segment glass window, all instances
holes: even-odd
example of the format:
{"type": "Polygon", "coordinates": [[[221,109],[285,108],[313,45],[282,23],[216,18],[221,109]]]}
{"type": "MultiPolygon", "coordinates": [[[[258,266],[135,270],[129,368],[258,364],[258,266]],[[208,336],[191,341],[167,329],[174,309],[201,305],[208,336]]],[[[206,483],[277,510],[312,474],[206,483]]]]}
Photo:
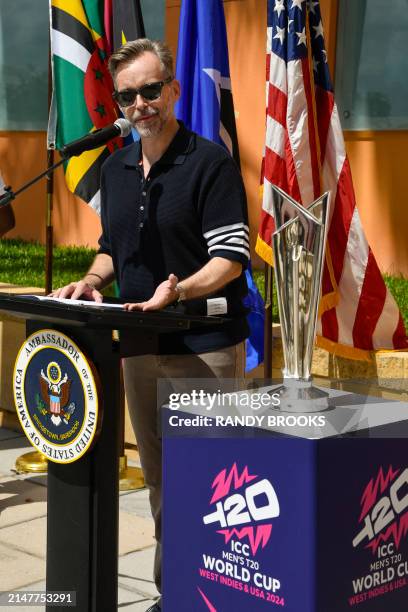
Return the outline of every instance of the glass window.
{"type": "Polygon", "coordinates": [[[392,0],[388,2],[381,0],[340,0],[337,45],[335,89],[343,128],[350,130],[383,130],[408,129],[408,55],[406,51],[408,36],[408,21],[407,0],[392,0]]]}
{"type": "Polygon", "coordinates": [[[142,0],[141,4],[143,19],[145,27],[146,35],[153,40],[163,40],[165,36],[165,0],[142,0]]]}
{"type": "MultiPolygon", "coordinates": [[[[48,0],[0,0],[0,130],[46,130],[48,113],[48,66],[49,32],[49,15],[48,0]]],[[[165,0],[142,0],[142,10],[147,36],[156,39],[162,39],[164,35],[165,0]]]]}
{"type": "Polygon", "coordinates": [[[48,109],[48,93],[47,89],[48,69],[48,25],[49,17],[47,0],[12,0],[0,0],[0,130],[46,130],[48,109]]]}

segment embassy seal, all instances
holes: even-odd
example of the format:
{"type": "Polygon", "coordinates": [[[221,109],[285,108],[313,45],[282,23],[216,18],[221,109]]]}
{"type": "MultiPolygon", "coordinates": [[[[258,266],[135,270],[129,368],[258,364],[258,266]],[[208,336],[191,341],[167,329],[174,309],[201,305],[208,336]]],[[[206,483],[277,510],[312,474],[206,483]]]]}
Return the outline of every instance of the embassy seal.
{"type": "Polygon", "coordinates": [[[44,329],[36,332],[27,338],[21,347],[14,367],[13,382],[14,399],[17,413],[24,431],[31,444],[49,460],[59,463],[70,463],[79,459],[91,448],[99,431],[100,418],[97,373],[92,363],[88,361],[81,349],[65,334],[51,329],[44,329]]]}

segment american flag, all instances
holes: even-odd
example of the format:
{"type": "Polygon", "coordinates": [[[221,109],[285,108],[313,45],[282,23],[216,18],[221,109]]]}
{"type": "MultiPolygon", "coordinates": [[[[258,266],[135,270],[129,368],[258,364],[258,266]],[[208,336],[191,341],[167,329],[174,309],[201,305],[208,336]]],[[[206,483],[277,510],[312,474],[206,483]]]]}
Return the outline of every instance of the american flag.
{"type": "Polygon", "coordinates": [[[331,206],[325,265],[323,276],[317,344],[333,352],[347,357],[367,359],[370,351],[382,349],[408,349],[408,341],[402,318],[396,303],[386,287],[372,252],[365,237],[356,205],[351,174],[328,66],[319,1],[308,0],[268,0],[266,95],[267,115],[265,148],[262,169],[263,197],[262,213],[256,251],[272,265],[271,236],[274,230],[271,184],[277,185],[302,204],[307,205],[325,191],[331,190],[331,206]]]}

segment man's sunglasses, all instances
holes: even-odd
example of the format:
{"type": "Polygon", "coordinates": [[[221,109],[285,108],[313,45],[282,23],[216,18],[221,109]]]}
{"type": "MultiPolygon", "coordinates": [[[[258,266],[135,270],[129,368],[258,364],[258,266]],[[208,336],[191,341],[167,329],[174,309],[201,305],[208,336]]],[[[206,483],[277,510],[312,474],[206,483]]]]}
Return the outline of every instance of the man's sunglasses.
{"type": "Polygon", "coordinates": [[[165,80],[146,84],[138,89],[131,89],[120,91],[113,91],[113,97],[120,107],[127,107],[133,104],[138,94],[141,95],[145,100],[152,101],[160,98],[163,87],[172,81],[174,77],[170,76],[165,80]]]}

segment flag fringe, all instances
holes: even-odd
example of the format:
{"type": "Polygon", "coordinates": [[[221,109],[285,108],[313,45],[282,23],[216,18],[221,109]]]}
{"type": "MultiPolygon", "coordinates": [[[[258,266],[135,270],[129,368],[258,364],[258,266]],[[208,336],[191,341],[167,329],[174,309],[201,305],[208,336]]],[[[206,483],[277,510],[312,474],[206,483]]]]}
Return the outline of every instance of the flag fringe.
{"type": "Polygon", "coordinates": [[[327,268],[329,272],[330,280],[331,283],[335,294],[339,293],[338,292],[338,287],[334,271],[332,260],[331,253],[328,241],[327,239],[326,245],[325,256],[327,268]]]}
{"type": "Polygon", "coordinates": [[[338,343],[318,335],[316,338],[316,345],[321,348],[337,356],[349,359],[361,361],[373,361],[374,356],[378,351],[372,351],[356,348],[338,343]]]}
{"type": "Polygon", "coordinates": [[[332,309],[332,308],[336,308],[339,303],[339,296],[338,292],[334,291],[333,292],[326,294],[322,296],[319,304],[319,309],[318,314],[319,318],[326,312],[332,309]]]}
{"type": "Polygon", "coordinates": [[[373,362],[377,356],[383,354],[408,353],[407,349],[390,349],[364,350],[340,344],[318,335],[316,338],[316,346],[325,350],[337,356],[358,361],[368,361],[373,362]]]}
{"type": "Polygon", "coordinates": [[[268,264],[272,267],[274,266],[272,246],[268,245],[258,234],[255,249],[256,253],[268,264]]]}

